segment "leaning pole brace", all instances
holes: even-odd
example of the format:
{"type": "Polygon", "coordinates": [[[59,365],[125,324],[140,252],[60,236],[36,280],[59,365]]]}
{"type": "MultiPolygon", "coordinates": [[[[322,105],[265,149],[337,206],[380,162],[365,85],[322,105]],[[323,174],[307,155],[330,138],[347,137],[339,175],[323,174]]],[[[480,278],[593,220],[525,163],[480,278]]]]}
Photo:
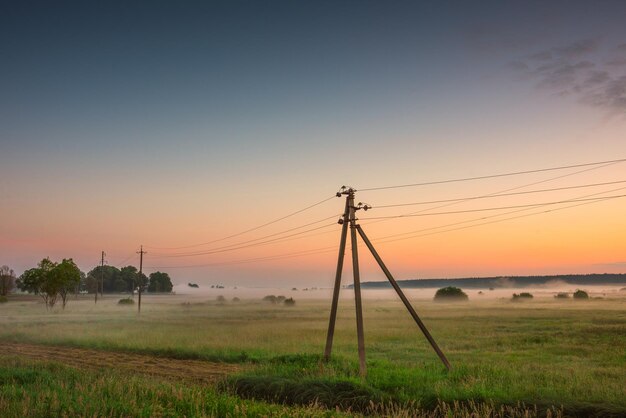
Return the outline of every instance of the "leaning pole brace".
{"type": "Polygon", "coordinates": [[[364,232],[360,225],[355,226],[359,234],[374,257],[382,270],[409,312],[412,317],[421,330],[428,341],[448,370],[450,370],[451,366],[449,362],[424,324],[419,317],[417,313],[412,306],[391,274],[364,232]]]}
{"type": "Polygon", "coordinates": [[[341,237],[332,303],[326,345],[324,355],[325,362],[330,359],[332,348],[341,280],[346,243],[348,226],[350,227],[353,268],[357,327],[358,349],[359,355],[360,375],[365,378],[366,372],[363,321],[361,294],[356,232],[358,232],[401,300],[447,369],[451,370],[451,365],[418,315],[404,294],[377,252],[359,224],[356,223],[357,219],[355,215],[356,211],[361,209],[366,210],[371,209],[369,205],[360,203],[355,207],[354,202],[354,195],[356,190],[349,187],[343,186],[337,194],[337,198],[346,195],[346,204],[343,216],[339,221],[342,226],[341,237]]]}

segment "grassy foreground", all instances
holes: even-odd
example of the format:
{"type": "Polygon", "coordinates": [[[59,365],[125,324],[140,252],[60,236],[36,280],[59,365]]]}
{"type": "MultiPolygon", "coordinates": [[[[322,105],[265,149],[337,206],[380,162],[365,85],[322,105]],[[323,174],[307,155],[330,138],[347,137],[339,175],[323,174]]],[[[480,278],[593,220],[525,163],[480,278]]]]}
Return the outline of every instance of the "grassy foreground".
{"type": "MultiPolygon", "coordinates": [[[[192,384],[153,382],[166,393],[177,393],[200,409],[163,410],[162,415],[223,415],[210,405],[228,405],[229,414],[246,415],[233,407],[262,408],[250,415],[285,415],[323,413],[318,409],[291,409],[262,402],[240,400],[246,398],[300,405],[314,401],[330,407],[355,394],[362,393],[360,411],[399,416],[432,413],[463,416],[472,411],[483,411],[476,416],[490,415],[513,416],[523,415],[626,416],[626,300],[622,298],[583,301],[539,299],[519,304],[501,300],[439,305],[427,300],[415,301],[416,308],[453,365],[453,371],[446,372],[398,301],[368,300],[365,304],[365,327],[369,377],[363,382],[358,378],[353,307],[343,300],[337,326],[333,361],[327,365],[319,362],[325,339],[329,303],[318,301],[299,301],[295,307],[268,305],[251,301],[221,304],[179,297],[146,297],[145,310],[139,319],[131,308],[116,305],[117,298],[104,299],[95,306],[91,300],[71,301],[65,312],[47,313],[40,303],[14,299],[0,307],[0,340],[76,346],[108,350],[142,352],[172,357],[253,363],[242,375],[232,377],[217,389],[202,390],[192,384]],[[338,387],[349,388],[344,397],[333,400],[338,387]],[[368,397],[387,406],[368,405],[368,397]],[[508,413],[501,408],[515,408],[508,413]]],[[[170,405],[153,393],[137,391],[112,378],[89,384],[109,393],[109,405],[125,405],[137,396],[141,404],[170,405]]],[[[24,406],[24,398],[6,396],[29,385],[12,380],[8,386],[3,376],[0,407],[18,409],[24,406]]],[[[2,372],[47,373],[49,365],[2,358],[2,372]]],[[[50,375],[50,381],[62,385],[103,376],[63,369],[50,375]]],[[[100,409],[95,415],[156,415],[138,409],[133,411],[100,409]]],[[[60,390],[56,396],[61,405],[72,405],[72,400],[60,390]]]]}

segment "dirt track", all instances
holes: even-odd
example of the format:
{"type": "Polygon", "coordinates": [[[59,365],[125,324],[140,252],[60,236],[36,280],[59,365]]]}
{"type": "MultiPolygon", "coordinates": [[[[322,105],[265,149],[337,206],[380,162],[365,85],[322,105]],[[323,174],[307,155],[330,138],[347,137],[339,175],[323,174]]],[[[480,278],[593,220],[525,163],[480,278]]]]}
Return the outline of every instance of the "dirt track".
{"type": "Polygon", "coordinates": [[[17,343],[0,342],[0,351],[7,354],[27,357],[33,359],[59,362],[71,367],[97,369],[102,368],[115,369],[131,373],[136,373],[170,379],[191,381],[212,384],[229,374],[240,371],[242,367],[238,365],[215,363],[197,360],[183,360],[139,354],[125,353],[59,346],[51,346],[17,343]]]}

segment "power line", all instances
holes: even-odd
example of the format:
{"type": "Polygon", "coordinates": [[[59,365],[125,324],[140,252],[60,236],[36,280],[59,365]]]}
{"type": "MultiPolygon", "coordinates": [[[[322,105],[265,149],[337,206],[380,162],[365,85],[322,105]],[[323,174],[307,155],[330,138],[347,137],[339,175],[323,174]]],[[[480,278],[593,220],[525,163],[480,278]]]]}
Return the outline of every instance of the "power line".
{"type": "Polygon", "coordinates": [[[594,200],[589,200],[576,204],[560,208],[550,209],[538,212],[510,217],[509,218],[493,220],[491,221],[478,224],[441,231],[426,234],[411,236],[378,242],[381,244],[414,238],[433,235],[443,233],[456,231],[496,223],[537,215],[559,211],[585,205],[616,199],[624,196],[609,196],[602,198],[598,198],[594,200]]]}
{"type": "Polygon", "coordinates": [[[273,224],[303,212],[326,202],[335,198],[337,196],[335,195],[320,201],[293,212],[281,217],[252,228],[227,236],[214,240],[196,244],[184,246],[174,247],[146,247],[159,250],[175,250],[180,249],[191,248],[206,245],[213,243],[222,241],[242,235],[262,228],[273,224]]]}
{"type": "MultiPolygon", "coordinates": [[[[173,256],[177,256],[191,255],[195,254],[221,250],[256,242],[261,240],[290,232],[309,226],[317,224],[337,217],[341,215],[331,215],[331,216],[320,219],[316,221],[310,222],[302,225],[278,232],[253,239],[218,247],[208,249],[199,251],[195,251],[176,253],[153,253],[153,255],[166,257],[173,256]]],[[[316,229],[311,229],[307,231],[303,231],[302,233],[311,231],[316,229]]]]}
{"type": "MultiPolygon", "coordinates": [[[[232,265],[268,261],[291,258],[315,255],[338,251],[336,246],[325,247],[291,253],[245,259],[211,263],[176,266],[165,266],[149,267],[153,269],[195,268],[232,265]]],[[[534,213],[521,215],[512,217],[459,228],[419,235],[400,238],[393,240],[384,240],[385,236],[372,241],[381,244],[424,236],[455,231],[456,230],[466,229],[504,221],[511,220],[552,212],[563,210],[579,206],[587,205],[615,199],[626,196],[625,194],[618,196],[610,196],[593,199],[584,199],[572,200],[572,202],[582,202],[560,208],[556,208],[534,213]]],[[[481,220],[479,219],[464,222],[471,222],[481,220]]],[[[496,216],[502,216],[506,214],[493,215],[496,216]]]]}
{"type": "Polygon", "coordinates": [[[307,255],[312,255],[336,251],[336,246],[330,246],[321,248],[290,253],[272,256],[259,257],[246,259],[200,264],[176,266],[165,266],[149,267],[153,269],[182,268],[207,267],[240,264],[281,259],[290,258],[307,255]]]}
{"type": "Polygon", "coordinates": [[[297,236],[309,232],[314,231],[336,225],[336,222],[331,224],[325,225],[298,232],[284,237],[280,237],[269,240],[259,242],[240,246],[207,251],[193,253],[189,253],[166,255],[162,255],[154,258],[171,258],[186,257],[207,255],[238,250],[253,247],[270,243],[283,241],[287,238],[297,236]]]}
{"type": "Polygon", "coordinates": [[[421,205],[441,203],[452,202],[462,202],[479,199],[503,197],[537,193],[558,191],[575,189],[593,187],[617,184],[626,183],[626,179],[625,180],[617,181],[598,183],[573,186],[569,186],[554,188],[534,190],[520,192],[504,193],[466,197],[461,198],[427,201],[416,202],[396,204],[380,205],[373,205],[372,208],[374,209],[421,205]]]}
{"type": "MultiPolygon", "coordinates": [[[[533,204],[519,205],[496,207],[490,207],[486,208],[462,210],[456,211],[438,212],[430,213],[410,214],[364,218],[362,220],[387,219],[393,219],[411,217],[431,216],[442,215],[478,212],[485,211],[502,210],[519,208],[530,207],[534,207],[567,203],[599,199],[598,197],[593,199],[564,200],[559,201],[547,202],[533,204]]],[[[613,198],[626,197],[626,195],[617,195],[609,197],[613,198]]]]}
{"type": "Polygon", "coordinates": [[[136,256],[136,252],[134,250],[133,253],[122,261],[116,264],[115,263],[115,267],[119,267],[123,265],[123,264],[127,262],[136,256]]]}
{"type": "Polygon", "coordinates": [[[376,187],[364,188],[359,189],[359,191],[371,191],[391,189],[401,188],[422,186],[461,182],[480,180],[494,178],[504,177],[528,174],[551,171],[582,167],[613,163],[620,163],[626,161],[626,158],[623,159],[609,160],[604,161],[580,164],[554,167],[531,170],[503,173],[498,174],[472,177],[461,178],[444,180],[427,182],[376,187]]]}
{"type": "MultiPolygon", "coordinates": [[[[609,163],[602,165],[584,169],[569,173],[537,181],[535,181],[518,186],[506,188],[495,192],[489,193],[482,196],[489,197],[493,197],[501,195],[505,193],[510,192],[532,186],[545,183],[564,178],[574,176],[579,174],[604,168],[618,163],[610,162],[609,163]]],[[[447,203],[433,207],[409,213],[410,215],[415,214],[457,205],[465,202],[463,201],[447,203]]],[[[389,219],[381,219],[371,222],[371,224],[376,223],[385,222],[389,219]]],[[[588,197],[596,194],[590,195],[581,197],[588,197]]]]}
{"type": "MultiPolygon", "coordinates": [[[[407,235],[444,228],[452,226],[455,226],[467,223],[477,222],[521,212],[536,209],[536,207],[528,207],[503,213],[472,219],[434,227],[425,228],[407,232],[378,237],[377,239],[384,239],[407,235]]],[[[579,201],[583,199],[619,191],[626,189],[626,187],[622,187],[618,188],[595,193],[583,195],[576,198],[579,201]]],[[[607,197],[600,197],[597,201],[601,201],[607,197]]],[[[432,235],[439,232],[421,235],[418,236],[432,235]]],[[[456,228],[452,230],[465,229],[463,228],[456,228]]],[[[440,231],[444,233],[448,231],[440,231]]],[[[594,204],[594,201],[590,202],[594,204]]]]}

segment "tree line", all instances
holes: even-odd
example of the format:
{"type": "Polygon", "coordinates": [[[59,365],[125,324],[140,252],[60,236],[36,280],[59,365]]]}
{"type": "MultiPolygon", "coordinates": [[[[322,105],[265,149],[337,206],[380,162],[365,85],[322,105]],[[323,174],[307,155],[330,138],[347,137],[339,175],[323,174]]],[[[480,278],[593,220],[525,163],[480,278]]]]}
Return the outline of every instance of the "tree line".
{"type": "Polygon", "coordinates": [[[85,287],[91,294],[97,290],[106,293],[113,293],[132,292],[137,290],[137,287],[142,286],[142,291],[155,292],[171,292],[173,287],[171,280],[168,274],[163,272],[155,272],[147,276],[143,273],[139,273],[136,267],[132,266],[127,266],[120,269],[113,266],[97,266],[87,273],[85,287]]]}
{"type": "Polygon", "coordinates": [[[170,277],[167,273],[157,271],[147,276],[140,272],[133,266],[127,266],[120,269],[112,266],[97,266],[86,274],[80,270],[72,259],[64,259],[60,262],[53,262],[48,258],[44,258],[34,267],[25,271],[18,279],[13,271],[7,266],[0,267],[0,297],[4,298],[17,287],[21,291],[40,296],[43,300],[47,308],[53,308],[60,299],[63,308],[67,305],[69,295],[83,292],[92,293],[98,292],[105,293],[133,293],[137,291],[160,292],[171,292],[173,287],[170,277]]]}

